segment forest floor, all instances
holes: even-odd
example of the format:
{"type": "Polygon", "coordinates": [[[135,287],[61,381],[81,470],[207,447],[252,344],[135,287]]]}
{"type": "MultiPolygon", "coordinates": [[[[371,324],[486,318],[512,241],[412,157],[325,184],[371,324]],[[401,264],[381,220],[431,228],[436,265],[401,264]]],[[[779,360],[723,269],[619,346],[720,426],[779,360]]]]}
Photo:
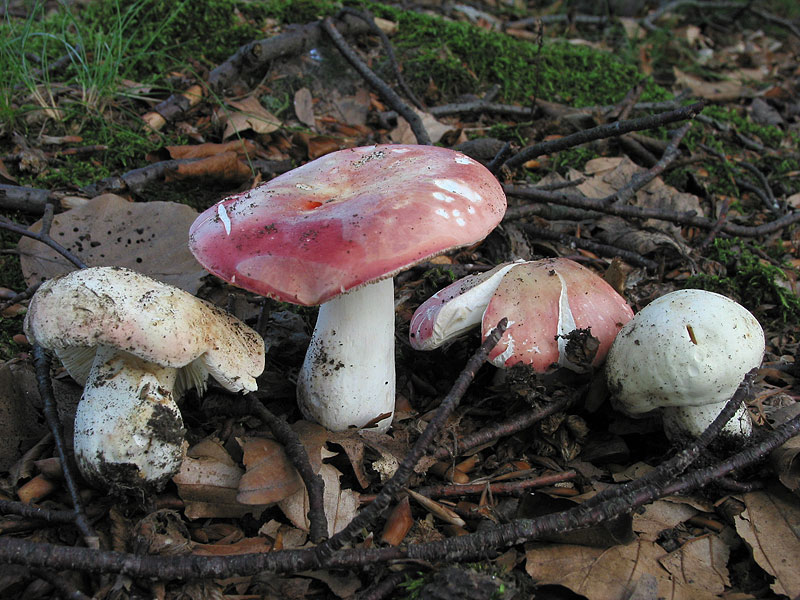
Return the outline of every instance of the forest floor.
{"type": "Polygon", "coordinates": [[[383,3],[274,0],[270,2],[105,0],[72,3],[8,1],[0,9],[0,65],[5,81],[0,99],[0,382],[0,598],[587,598],[591,600],[677,598],[800,598],[800,462],[798,384],[800,214],[800,9],[795,2],[607,2],[549,3],[516,1],[383,3]],[[509,210],[485,241],[423,261],[395,276],[396,410],[391,430],[330,432],[303,419],[294,397],[317,310],[260,297],[207,274],[188,249],[189,226],[209,206],[336,150],[376,144],[430,143],[454,149],[487,166],[505,188],[509,210]],[[765,332],[764,361],[735,396],[746,404],[755,431],[747,443],[727,435],[666,438],[658,411],[636,419],[614,409],[602,367],[542,372],[485,365],[478,330],[426,353],[409,344],[409,322],[421,303],[451,282],[510,261],[569,258],[604,278],[637,312],[668,292],[694,287],[724,294],[751,311],[765,332]],[[29,302],[41,282],[83,267],[124,266],[220,305],[256,329],[266,341],[266,366],[255,391],[243,399],[212,383],[203,395],[190,390],[181,405],[188,451],[179,473],[160,490],[115,496],[84,481],[71,458],[73,420],[81,390],[54,358],[51,368],[22,330],[29,302]],[[373,72],[369,82],[352,66],[354,59],[373,72]],[[350,49],[332,43],[332,27],[350,49]]]}

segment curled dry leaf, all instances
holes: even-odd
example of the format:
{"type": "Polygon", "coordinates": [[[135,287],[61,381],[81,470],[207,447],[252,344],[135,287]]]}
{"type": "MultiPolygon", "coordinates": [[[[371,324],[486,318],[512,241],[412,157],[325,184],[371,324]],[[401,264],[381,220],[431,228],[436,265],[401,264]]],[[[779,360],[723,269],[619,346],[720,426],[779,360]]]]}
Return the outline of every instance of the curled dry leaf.
{"type": "Polygon", "coordinates": [[[191,554],[207,556],[227,556],[256,553],[262,553],[269,552],[272,548],[272,544],[267,538],[261,537],[251,537],[243,539],[231,544],[195,544],[191,554]]]}
{"type": "Polygon", "coordinates": [[[394,546],[398,546],[403,541],[413,525],[414,521],[411,511],[409,497],[407,496],[399,501],[397,505],[393,508],[386,521],[381,537],[381,542],[394,546]]]}
{"type": "Polygon", "coordinates": [[[745,511],[734,517],[735,529],[751,548],[756,562],[776,580],[771,587],[775,593],[794,598],[800,597],[800,571],[797,567],[800,554],[800,510],[796,498],[779,486],[774,486],[767,490],[743,494],[742,499],[746,506],[745,511]]]}
{"type": "MultiPolygon", "coordinates": [[[[188,248],[188,230],[198,215],[195,210],[183,204],[158,201],[135,203],[113,194],[105,194],[94,198],[84,205],[55,216],[50,234],[53,239],[76,255],[89,266],[122,266],[175,286],[193,294],[197,292],[206,273],[198,264],[188,248]]],[[[18,245],[22,270],[27,284],[31,285],[75,270],[75,266],[45,244],[23,236],[18,245]]],[[[33,231],[39,231],[42,225],[39,220],[29,228],[33,231]]]]}
{"type": "Polygon", "coordinates": [[[314,129],[316,125],[313,107],[313,100],[311,92],[306,86],[296,91],[293,100],[295,113],[299,121],[311,128],[314,129]]]}
{"type": "Polygon", "coordinates": [[[302,479],[289,460],[282,445],[275,440],[264,438],[249,437],[238,440],[244,454],[243,459],[246,469],[239,482],[237,501],[243,504],[271,504],[279,501],[295,493],[303,487],[302,479]]]}
{"type": "Polygon", "coordinates": [[[238,486],[243,472],[217,440],[205,439],[189,449],[178,474],[173,477],[173,482],[177,485],[179,495],[186,504],[185,511],[186,518],[209,518],[240,517],[250,513],[258,516],[265,507],[260,505],[247,505],[237,502],[238,486]]]}
{"type": "Polygon", "coordinates": [[[0,369],[0,470],[7,471],[22,454],[35,445],[46,433],[46,429],[41,422],[36,410],[31,404],[29,398],[37,398],[35,391],[35,380],[20,380],[19,373],[14,371],[9,364],[4,364],[0,369]]]}
{"type": "MultiPolygon", "coordinates": [[[[591,600],[622,600],[630,597],[643,577],[656,577],[657,597],[673,600],[711,600],[719,597],[690,583],[686,577],[679,573],[672,575],[658,561],[665,556],[664,549],[654,543],[640,540],[626,545],[615,546],[611,548],[594,548],[572,545],[547,545],[531,544],[526,553],[526,572],[540,585],[561,585],[591,600]]],[[[706,576],[717,577],[716,572],[711,569],[706,576]]]]}
{"type": "Polygon", "coordinates": [[[183,159],[204,158],[214,156],[226,152],[232,152],[240,156],[253,155],[257,149],[255,144],[251,141],[246,139],[238,139],[223,143],[207,143],[192,145],[168,146],[165,148],[172,159],[183,159]]]}
{"type": "Polygon", "coordinates": [[[694,586],[710,593],[718,595],[723,593],[730,584],[727,567],[730,551],[729,546],[717,535],[710,534],[689,540],[676,550],[660,558],[659,563],[677,580],[685,580],[694,586]]]}
{"type": "MultiPolygon", "coordinates": [[[[328,525],[328,534],[332,535],[342,529],[354,518],[359,506],[359,495],[351,490],[341,488],[339,480],[342,474],[334,467],[328,464],[323,464],[319,472],[323,479],[325,489],[323,502],[328,525]]],[[[278,503],[278,505],[290,521],[298,528],[308,532],[310,524],[308,518],[309,502],[305,486],[300,491],[278,503]]]]}
{"type": "Polygon", "coordinates": [[[180,164],[173,170],[169,170],[165,174],[166,181],[193,179],[204,179],[234,183],[239,183],[247,181],[252,177],[253,173],[248,165],[240,159],[240,155],[232,151],[226,151],[191,162],[180,164]]]}
{"type": "Polygon", "coordinates": [[[282,125],[281,121],[261,105],[257,98],[250,96],[240,101],[229,100],[225,102],[231,107],[226,113],[222,113],[222,119],[225,123],[225,128],[222,139],[227,139],[232,136],[250,130],[260,134],[270,133],[279,129],[282,125]]]}

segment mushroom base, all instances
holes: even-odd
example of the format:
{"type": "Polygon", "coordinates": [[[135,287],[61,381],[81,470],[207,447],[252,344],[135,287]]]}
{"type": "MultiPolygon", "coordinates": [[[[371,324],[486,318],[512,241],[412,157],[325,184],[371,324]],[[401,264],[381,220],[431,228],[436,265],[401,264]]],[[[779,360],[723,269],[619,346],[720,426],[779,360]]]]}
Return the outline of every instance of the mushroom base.
{"type": "MultiPolygon", "coordinates": [[[[687,434],[698,437],[704,432],[726,405],[726,401],[720,403],[698,406],[679,406],[662,408],[662,419],[665,433],[671,441],[687,434]]],[[[749,437],[752,431],[752,421],[746,408],[743,404],[737,410],[734,415],[723,428],[721,433],[743,437],[749,437]]]]}
{"type": "Polygon", "coordinates": [[[373,430],[384,432],[389,428],[394,413],[395,393],[394,328],[394,305],[393,280],[389,278],[343,294],[320,306],[317,322],[302,368],[298,376],[298,403],[304,416],[333,431],[342,431],[352,427],[374,426],[373,430]]]}
{"type": "Polygon", "coordinates": [[[159,489],[179,470],[185,452],[183,423],[180,412],[171,392],[176,379],[176,369],[154,365],[127,353],[104,347],[99,347],[76,413],[74,443],[76,461],[84,477],[95,486],[115,493],[159,489]]]}

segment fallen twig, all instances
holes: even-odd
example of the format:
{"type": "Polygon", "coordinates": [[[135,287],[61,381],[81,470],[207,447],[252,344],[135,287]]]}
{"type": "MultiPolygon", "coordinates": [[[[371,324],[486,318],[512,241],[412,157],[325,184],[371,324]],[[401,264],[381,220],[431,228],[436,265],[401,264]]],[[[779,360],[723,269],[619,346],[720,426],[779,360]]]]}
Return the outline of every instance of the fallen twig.
{"type": "Polygon", "coordinates": [[[555,413],[566,409],[573,400],[569,396],[523,414],[515,415],[507,420],[483,429],[457,440],[454,448],[442,446],[433,454],[434,458],[441,460],[459,455],[470,449],[487,443],[500,437],[514,434],[527,428],[555,413]]]}
{"type": "Polygon", "coordinates": [[[330,17],[326,17],[322,22],[321,26],[345,58],[359,73],[387,102],[393,108],[408,122],[418,143],[424,145],[430,145],[431,141],[419,115],[403,101],[397,93],[370,70],[368,66],[362,61],[337,29],[330,17]]]}
{"type": "Polygon", "coordinates": [[[675,122],[694,118],[705,106],[705,102],[699,102],[694,104],[665,112],[633,119],[605,124],[557,139],[543,142],[527,147],[505,162],[504,166],[510,169],[514,169],[531,159],[541,155],[560,151],[581,144],[596,140],[618,136],[629,132],[649,129],[675,122]]]}
{"type": "Polygon", "coordinates": [[[99,548],[99,539],[88,520],[85,513],[76,480],[74,472],[71,466],[71,457],[68,453],[61,432],[61,425],[59,421],[55,404],[50,376],[50,360],[42,347],[37,344],[33,344],[33,354],[38,388],[43,404],[43,410],[49,429],[53,435],[55,447],[61,464],[65,482],[73,504],[74,522],[82,534],[87,547],[95,549],[99,548]]]}
{"type": "Polygon", "coordinates": [[[298,437],[285,421],[272,413],[259,400],[250,397],[249,409],[269,426],[277,441],[283,445],[287,455],[305,483],[309,499],[309,506],[308,517],[310,524],[309,533],[311,541],[318,543],[327,538],[328,527],[323,500],[324,492],[324,482],[321,476],[313,472],[306,450],[298,437]]]}

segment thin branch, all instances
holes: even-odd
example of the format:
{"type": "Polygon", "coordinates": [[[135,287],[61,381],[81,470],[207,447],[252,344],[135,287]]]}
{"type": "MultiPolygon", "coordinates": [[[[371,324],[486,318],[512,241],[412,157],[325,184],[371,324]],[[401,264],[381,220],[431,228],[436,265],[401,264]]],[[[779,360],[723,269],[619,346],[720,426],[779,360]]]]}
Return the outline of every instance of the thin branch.
{"type": "MultiPolygon", "coordinates": [[[[598,509],[586,510],[585,503],[568,510],[529,520],[519,520],[508,524],[495,526],[485,531],[439,541],[411,545],[407,547],[369,548],[341,550],[330,556],[324,565],[330,568],[349,568],[393,560],[410,559],[445,561],[474,559],[485,555],[487,548],[497,549],[539,538],[543,535],[591,526],[618,515],[625,514],[656,499],[712,483],[717,478],[754,463],[800,432],[800,415],[766,435],[762,442],[748,448],[725,461],[691,473],[662,489],[647,484],[630,495],[620,495],[605,502],[598,509]]],[[[313,567],[316,561],[313,549],[287,550],[228,557],[183,556],[143,556],[34,542],[5,536],[0,538],[0,561],[59,569],[81,570],[96,573],[124,573],[132,576],[165,579],[200,578],[219,578],[263,572],[297,572],[313,567]]]]}
{"type": "Polygon", "coordinates": [[[334,24],[330,17],[326,17],[322,22],[322,27],[336,47],[351,65],[387,102],[393,108],[408,122],[419,144],[430,145],[431,141],[419,115],[403,101],[399,95],[373,72],[366,65],[349,45],[334,24]]]}
{"type": "Polygon", "coordinates": [[[99,539],[88,520],[85,513],[71,462],[71,457],[67,451],[61,432],[61,427],[56,410],[50,374],[50,360],[42,347],[37,344],[33,344],[33,354],[38,388],[43,404],[43,411],[49,428],[53,435],[56,451],[61,463],[64,479],[73,504],[74,522],[82,534],[87,547],[95,549],[99,548],[99,539]]]}
{"type": "Polygon", "coordinates": [[[309,506],[308,517],[310,524],[310,538],[312,542],[318,543],[327,538],[328,527],[323,498],[324,494],[324,482],[321,476],[314,473],[304,446],[296,434],[283,419],[279,418],[266,408],[259,400],[250,397],[250,409],[263,421],[269,426],[276,439],[283,445],[287,455],[305,483],[309,498],[309,506]]]}
{"type": "Polygon", "coordinates": [[[455,449],[445,446],[441,447],[433,454],[434,458],[441,460],[460,455],[470,449],[487,443],[503,436],[512,435],[529,427],[555,413],[566,409],[572,403],[572,398],[567,397],[523,414],[517,414],[507,420],[478,431],[470,435],[463,437],[456,442],[455,449]]]}
{"type": "Polygon", "coordinates": [[[655,128],[670,123],[694,118],[704,108],[705,104],[703,101],[677,109],[643,117],[605,124],[554,140],[542,142],[526,148],[508,160],[504,166],[510,169],[514,169],[531,159],[546,154],[561,151],[574,146],[596,140],[619,136],[629,132],[655,128]]]}

